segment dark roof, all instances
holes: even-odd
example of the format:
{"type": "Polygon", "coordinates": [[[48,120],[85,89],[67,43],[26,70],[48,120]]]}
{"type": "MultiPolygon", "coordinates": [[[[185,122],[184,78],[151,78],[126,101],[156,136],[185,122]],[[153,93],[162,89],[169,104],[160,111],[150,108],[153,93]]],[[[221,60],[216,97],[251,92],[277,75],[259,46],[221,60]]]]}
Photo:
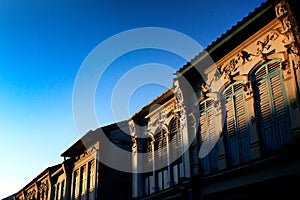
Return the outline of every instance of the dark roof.
{"type": "Polygon", "coordinates": [[[95,130],[91,130],[88,132],[83,136],[76,142],[71,146],[64,152],[60,155],[63,157],[70,157],[75,156],[79,154],[85,150],[90,146],[94,144],[98,141],[100,141],[99,133],[100,134],[111,134],[113,130],[115,130],[119,129],[120,126],[126,126],[127,124],[127,120],[125,120],[123,121],[107,125],[99,128],[95,130]]]}
{"type": "Polygon", "coordinates": [[[245,17],[235,25],[233,26],[218,38],[209,45],[201,52],[188,62],[182,67],[177,71],[177,75],[183,74],[191,68],[195,64],[201,61],[208,53],[213,60],[217,60],[224,56],[243,41],[244,41],[254,33],[267,24],[271,19],[275,18],[275,12],[273,4],[274,0],[268,0],[264,2],[252,12],[251,12],[245,17]]]}
{"type": "Polygon", "coordinates": [[[158,96],[141,109],[131,116],[131,119],[135,119],[136,117],[141,115],[145,115],[145,116],[149,114],[149,109],[150,109],[152,105],[157,104],[161,105],[165,102],[167,101],[174,96],[173,90],[173,86],[165,91],[160,95],[158,96]]]}

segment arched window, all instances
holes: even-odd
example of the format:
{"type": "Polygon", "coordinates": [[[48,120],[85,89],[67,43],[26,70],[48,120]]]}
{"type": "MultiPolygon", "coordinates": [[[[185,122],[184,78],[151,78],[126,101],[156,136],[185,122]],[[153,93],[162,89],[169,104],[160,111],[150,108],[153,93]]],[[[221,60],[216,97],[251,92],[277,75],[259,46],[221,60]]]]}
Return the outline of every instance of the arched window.
{"type": "Polygon", "coordinates": [[[167,144],[166,136],[167,132],[165,129],[161,129],[156,135],[155,133],[155,139],[154,148],[155,154],[154,152],[155,158],[155,167],[156,165],[155,180],[157,192],[165,189],[168,187],[168,173],[167,169],[168,163],[167,144]]]}
{"type": "Polygon", "coordinates": [[[175,161],[180,158],[181,158],[182,152],[181,134],[179,130],[180,126],[180,123],[178,118],[175,118],[171,121],[170,126],[170,134],[169,138],[170,154],[170,159],[171,161],[175,161]]]}
{"type": "Polygon", "coordinates": [[[200,149],[202,149],[201,153],[204,156],[200,158],[201,168],[202,175],[203,174],[207,174],[217,170],[217,163],[218,149],[216,143],[217,145],[217,132],[215,113],[214,100],[210,98],[201,102],[199,106],[200,116],[200,124],[198,134],[199,141],[199,145],[200,149]]]}
{"type": "Polygon", "coordinates": [[[283,75],[280,68],[280,59],[276,59],[260,67],[253,75],[254,82],[256,111],[256,115],[258,119],[259,128],[261,136],[262,144],[265,153],[271,153],[277,150],[282,146],[290,142],[290,129],[289,125],[290,121],[289,116],[287,101],[285,90],[283,83],[283,75]]]}
{"type": "Polygon", "coordinates": [[[155,161],[157,168],[161,168],[161,166],[167,166],[167,145],[166,136],[167,132],[165,129],[161,129],[160,131],[155,134],[155,141],[154,145],[155,157],[155,161]]]}
{"type": "Polygon", "coordinates": [[[182,155],[183,151],[182,146],[182,135],[180,131],[180,122],[178,116],[171,121],[169,131],[170,129],[169,144],[169,150],[170,170],[170,184],[173,185],[178,183],[180,178],[183,177],[183,172],[182,155]]]}
{"type": "Polygon", "coordinates": [[[154,137],[149,138],[144,140],[143,145],[143,152],[147,153],[147,157],[144,158],[143,165],[145,171],[149,171],[149,167],[152,166],[152,172],[144,173],[143,176],[143,189],[144,197],[160,191],[165,190],[178,183],[180,178],[183,177],[182,149],[182,137],[180,131],[180,126],[178,118],[173,118],[169,124],[169,128],[165,125],[157,131],[155,132],[154,137]]]}
{"type": "Polygon", "coordinates": [[[80,179],[79,174],[79,170],[77,169],[74,173],[74,177],[73,192],[73,196],[75,200],[80,199],[78,198],[79,196],[79,188],[80,184],[79,186],[80,179]]]}
{"type": "Polygon", "coordinates": [[[224,133],[224,139],[228,157],[228,164],[231,166],[235,166],[245,162],[249,161],[249,150],[250,142],[247,113],[247,109],[245,101],[245,96],[243,88],[243,82],[237,82],[230,85],[225,89],[224,94],[226,100],[225,104],[226,108],[226,121],[224,133]]]}

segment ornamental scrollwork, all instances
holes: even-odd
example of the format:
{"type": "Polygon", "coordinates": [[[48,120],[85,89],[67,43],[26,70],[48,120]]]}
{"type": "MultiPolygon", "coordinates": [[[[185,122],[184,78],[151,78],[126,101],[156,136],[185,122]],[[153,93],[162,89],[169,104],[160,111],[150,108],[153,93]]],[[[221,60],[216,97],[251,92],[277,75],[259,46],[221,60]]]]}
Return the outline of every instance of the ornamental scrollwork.
{"type": "Polygon", "coordinates": [[[276,6],[275,10],[277,18],[279,18],[287,14],[288,12],[288,4],[287,6],[286,2],[282,1],[283,2],[278,3],[276,6]]]}
{"type": "Polygon", "coordinates": [[[36,194],[37,194],[35,189],[34,189],[30,191],[29,191],[26,196],[26,200],[35,200],[36,198],[36,194]]]}
{"type": "Polygon", "coordinates": [[[299,34],[294,34],[299,32],[298,27],[293,16],[290,13],[290,8],[288,3],[284,1],[280,1],[275,7],[275,10],[277,18],[281,21],[281,27],[279,31],[280,34],[284,36],[284,40],[282,42],[284,43],[288,53],[292,54],[299,55],[299,47],[296,41],[296,37],[297,38],[299,43],[300,38],[299,34]]]}
{"type": "MultiPolygon", "coordinates": [[[[238,68],[251,61],[251,56],[256,56],[256,54],[253,54],[245,50],[242,50],[233,58],[227,63],[221,65],[217,67],[218,70],[221,76],[225,75],[224,76],[224,79],[228,79],[231,82],[236,73],[238,68]]],[[[261,41],[257,42],[260,43],[261,43],[261,41]]]]}
{"type": "Polygon", "coordinates": [[[205,99],[208,98],[207,93],[208,95],[209,89],[208,85],[204,82],[201,84],[201,90],[200,97],[201,99],[205,99]]]}
{"type": "Polygon", "coordinates": [[[244,84],[243,85],[243,89],[246,95],[246,97],[251,97],[253,94],[253,89],[252,85],[253,85],[252,81],[249,81],[244,84]]]}

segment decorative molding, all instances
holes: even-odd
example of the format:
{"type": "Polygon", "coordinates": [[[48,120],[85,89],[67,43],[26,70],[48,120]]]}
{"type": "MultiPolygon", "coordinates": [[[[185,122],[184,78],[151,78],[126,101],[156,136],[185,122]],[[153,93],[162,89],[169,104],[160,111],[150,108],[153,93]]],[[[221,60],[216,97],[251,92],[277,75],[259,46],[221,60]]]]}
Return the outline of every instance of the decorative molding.
{"type": "Polygon", "coordinates": [[[243,85],[243,89],[246,95],[246,99],[248,99],[248,98],[253,96],[253,85],[252,81],[249,81],[244,84],[243,85]]]}
{"type": "Polygon", "coordinates": [[[197,125],[198,121],[196,116],[195,113],[193,113],[193,112],[189,114],[189,118],[192,120],[189,120],[191,124],[193,129],[194,129],[194,132],[197,132],[197,125]]]}
{"type": "Polygon", "coordinates": [[[299,56],[299,43],[298,43],[300,39],[299,31],[299,27],[298,27],[295,19],[291,11],[289,4],[285,1],[278,2],[275,6],[276,17],[281,21],[281,26],[280,34],[285,36],[285,38],[282,42],[284,43],[288,53],[293,54],[295,54],[299,56]]]}
{"type": "Polygon", "coordinates": [[[136,136],[131,136],[132,146],[132,152],[133,154],[137,153],[137,141],[136,136]]]}
{"type": "Polygon", "coordinates": [[[26,196],[26,200],[32,200],[37,199],[37,193],[35,189],[31,189],[33,190],[27,192],[26,196]]]}
{"type": "Polygon", "coordinates": [[[219,100],[215,100],[214,103],[214,107],[218,113],[221,109],[221,101],[219,100]]]}
{"type": "MultiPolygon", "coordinates": [[[[251,52],[245,49],[241,50],[237,55],[232,58],[227,62],[225,62],[219,66],[217,68],[222,78],[222,75],[225,80],[232,82],[236,79],[233,78],[238,75],[238,70],[237,69],[252,61],[252,57],[259,57],[263,60],[261,61],[264,62],[268,59],[269,55],[276,53],[276,51],[275,50],[271,48],[273,44],[272,43],[278,39],[280,35],[282,35],[286,38],[281,41],[285,44],[288,44],[287,40],[290,40],[288,35],[284,32],[283,33],[282,28],[277,28],[272,30],[266,35],[264,39],[259,40],[255,43],[256,47],[256,52],[251,52]]],[[[291,46],[290,51],[296,51],[298,50],[291,46]]]]}

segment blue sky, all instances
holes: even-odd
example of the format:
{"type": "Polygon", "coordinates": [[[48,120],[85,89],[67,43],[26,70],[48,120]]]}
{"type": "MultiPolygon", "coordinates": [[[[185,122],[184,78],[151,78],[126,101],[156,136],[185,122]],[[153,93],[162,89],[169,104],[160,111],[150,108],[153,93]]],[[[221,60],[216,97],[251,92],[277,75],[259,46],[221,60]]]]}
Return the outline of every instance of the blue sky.
{"type": "MultiPolygon", "coordinates": [[[[262,0],[253,0],[249,1],[235,0],[222,1],[216,0],[205,1],[199,0],[109,0],[105,1],[99,0],[0,0],[0,153],[0,199],[19,190],[47,167],[62,162],[61,153],[79,139],[73,119],[72,106],[72,97],[73,85],[78,71],[83,61],[92,49],[96,47],[100,42],[120,32],[139,27],[161,27],[175,30],[183,33],[198,41],[204,48],[261,4],[262,0]]],[[[109,66],[104,79],[97,88],[96,103],[97,116],[101,125],[112,123],[113,119],[111,115],[109,96],[118,78],[135,66],[152,62],[168,65],[175,69],[179,69],[186,62],[177,56],[163,51],[146,49],[133,52],[122,56],[109,66]]],[[[157,85],[148,85],[137,90],[133,95],[129,103],[129,112],[133,113],[166,89],[157,85]]]]}

